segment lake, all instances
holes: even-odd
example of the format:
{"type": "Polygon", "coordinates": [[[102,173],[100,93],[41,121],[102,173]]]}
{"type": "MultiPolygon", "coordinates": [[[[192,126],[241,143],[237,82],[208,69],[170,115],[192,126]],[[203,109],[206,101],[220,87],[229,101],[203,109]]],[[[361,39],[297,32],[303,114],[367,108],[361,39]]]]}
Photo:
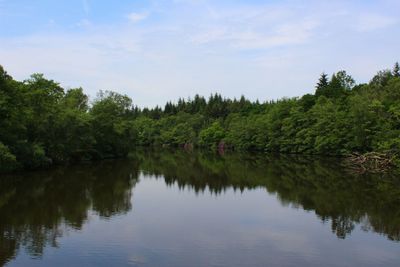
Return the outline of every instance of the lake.
{"type": "Polygon", "coordinates": [[[13,266],[386,266],[400,266],[400,178],[394,174],[357,174],[346,171],[338,159],[307,157],[232,153],[220,154],[166,150],[137,150],[129,159],[104,161],[76,166],[60,167],[45,171],[28,172],[1,176],[0,183],[0,265],[13,266]]]}

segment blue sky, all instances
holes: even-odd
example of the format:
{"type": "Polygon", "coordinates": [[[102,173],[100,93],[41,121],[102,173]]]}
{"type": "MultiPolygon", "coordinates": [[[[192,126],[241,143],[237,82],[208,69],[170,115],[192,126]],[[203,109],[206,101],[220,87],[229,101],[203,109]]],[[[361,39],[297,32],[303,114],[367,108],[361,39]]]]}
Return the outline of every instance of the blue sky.
{"type": "Polygon", "coordinates": [[[376,71],[390,67],[400,59],[400,0],[370,1],[324,1],[198,0],[166,0],[154,1],[122,0],[116,1],[84,0],[55,1],[51,0],[0,0],[0,62],[13,77],[20,80],[28,78],[34,72],[44,73],[47,77],[60,82],[65,88],[82,86],[91,97],[95,97],[97,90],[114,90],[129,95],[138,106],[152,106],[183,97],[193,97],[196,93],[207,96],[214,91],[229,97],[240,97],[242,94],[251,99],[267,100],[313,93],[315,83],[322,71],[330,73],[343,69],[347,70],[358,82],[367,82],[376,71]]]}

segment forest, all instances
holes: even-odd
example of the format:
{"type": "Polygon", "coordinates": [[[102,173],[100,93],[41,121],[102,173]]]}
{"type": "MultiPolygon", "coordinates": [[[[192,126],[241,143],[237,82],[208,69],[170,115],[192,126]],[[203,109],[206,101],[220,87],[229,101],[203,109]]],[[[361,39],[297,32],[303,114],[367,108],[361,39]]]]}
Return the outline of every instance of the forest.
{"type": "Polygon", "coordinates": [[[63,89],[58,82],[45,78],[42,74],[34,74],[24,81],[16,81],[0,65],[0,172],[6,172],[22,169],[35,169],[57,164],[127,156],[135,147],[162,146],[191,148],[196,147],[213,150],[229,149],[243,151],[261,151],[267,153],[291,153],[342,156],[355,152],[362,153],[374,151],[397,154],[400,147],[400,74],[399,65],[397,62],[392,69],[381,70],[367,83],[359,84],[345,71],[339,71],[329,76],[323,72],[317,81],[314,94],[307,94],[301,97],[252,102],[243,96],[238,99],[228,99],[216,93],[207,98],[197,95],[189,99],[180,99],[176,102],[167,102],[164,107],[140,108],[127,96],[111,91],[100,91],[92,102],[81,88],[63,89]]]}

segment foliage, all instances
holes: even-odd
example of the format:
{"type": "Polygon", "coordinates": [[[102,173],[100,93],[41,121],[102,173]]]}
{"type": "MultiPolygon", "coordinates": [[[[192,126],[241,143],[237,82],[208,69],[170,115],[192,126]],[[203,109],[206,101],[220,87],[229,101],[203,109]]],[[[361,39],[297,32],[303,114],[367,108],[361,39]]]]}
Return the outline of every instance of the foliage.
{"type": "Polygon", "coordinates": [[[0,142],[0,171],[11,171],[17,169],[18,166],[15,155],[12,154],[9,150],[7,146],[0,142]]]}
{"type": "Polygon", "coordinates": [[[199,144],[203,146],[208,147],[216,148],[218,145],[220,141],[222,141],[225,136],[224,130],[220,124],[219,121],[215,121],[208,127],[202,130],[199,135],[199,144]]]}
{"type": "Polygon", "coordinates": [[[399,66],[397,62],[392,70],[379,71],[367,84],[356,84],[353,78],[344,71],[335,72],[330,78],[323,72],[317,83],[315,94],[307,94],[299,98],[286,98],[275,101],[252,102],[243,96],[238,99],[227,99],[218,94],[213,94],[207,99],[198,95],[191,99],[180,99],[176,102],[167,102],[164,107],[138,108],[128,96],[109,91],[100,91],[97,98],[91,103],[81,87],[65,90],[55,81],[46,79],[42,74],[34,74],[27,80],[21,82],[14,80],[0,65],[0,114],[1,170],[11,170],[21,166],[25,168],[45,167],[53,163],[57,163],[126,156],[134,147],[159,145],[174,146],[198,146],[216,149],[220,144],[236,150],[253,150],[271,152],[342,155],[354,152],[389,151],[399,152],[400,148],[400,83],[399,66]]]}

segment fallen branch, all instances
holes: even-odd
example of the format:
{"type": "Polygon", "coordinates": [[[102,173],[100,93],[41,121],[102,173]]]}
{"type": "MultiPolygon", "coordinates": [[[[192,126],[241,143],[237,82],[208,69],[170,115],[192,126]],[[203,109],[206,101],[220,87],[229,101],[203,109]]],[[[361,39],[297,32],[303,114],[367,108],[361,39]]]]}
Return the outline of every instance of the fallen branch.
{"type": "Polygon", "coordinates": [[[383,153],[379,152],[367,152],[369,153],[362,154],[358,153],[354,153],[348,156],[345,161],[345,166],[357,172],[361,173],[370,172],[375,173],[380,172],[384,172],[392,168],[394,165],[395,154],[388,152],[383,153]]]}

